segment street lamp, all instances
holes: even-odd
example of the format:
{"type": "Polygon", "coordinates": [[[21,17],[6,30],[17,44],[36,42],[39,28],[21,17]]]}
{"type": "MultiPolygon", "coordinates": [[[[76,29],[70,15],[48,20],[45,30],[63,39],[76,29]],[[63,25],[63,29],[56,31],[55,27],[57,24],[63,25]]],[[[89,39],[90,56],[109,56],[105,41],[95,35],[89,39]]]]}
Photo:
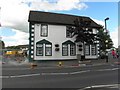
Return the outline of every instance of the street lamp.
{"type": "Polygon", "coordinates": [[[105,30],[107,30],[107,28],[106,21],[110,19],[109,18],[110,17],[105,18],[105,30]]]}

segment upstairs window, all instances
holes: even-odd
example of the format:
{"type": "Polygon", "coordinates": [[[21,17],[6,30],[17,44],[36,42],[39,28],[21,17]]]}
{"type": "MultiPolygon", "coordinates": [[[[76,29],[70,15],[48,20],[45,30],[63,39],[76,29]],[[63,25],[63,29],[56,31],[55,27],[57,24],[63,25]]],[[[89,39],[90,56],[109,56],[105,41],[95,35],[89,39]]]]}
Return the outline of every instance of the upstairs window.
{"type": "Polygon", "coordinates": [[[66,26],[66,37],[68,38],[72,38],[72,34],[69,30],[71,27],[70,26],[66,26]]]}
{"type": "Polygon", "coordinates": [[[48,35],[48,25],[45,24],[41,24],[41,36],[43,37],[47,37],[48,35]]]}

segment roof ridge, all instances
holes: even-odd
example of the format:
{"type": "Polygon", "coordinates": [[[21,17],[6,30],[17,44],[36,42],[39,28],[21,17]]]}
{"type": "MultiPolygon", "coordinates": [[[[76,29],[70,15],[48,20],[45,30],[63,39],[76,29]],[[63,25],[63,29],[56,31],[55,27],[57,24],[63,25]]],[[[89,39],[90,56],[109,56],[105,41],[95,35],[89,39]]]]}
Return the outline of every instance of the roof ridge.
{"type": "Polygon", "coordinates": [[[43,13],[55,14],[59,15],[72,16],[78,17],[89,18],[88,16],[82,16],[70,14],[60,13],[51,12],[41,11],[34,10],[30,10],[30,12],[34,12],[43,13]]]}

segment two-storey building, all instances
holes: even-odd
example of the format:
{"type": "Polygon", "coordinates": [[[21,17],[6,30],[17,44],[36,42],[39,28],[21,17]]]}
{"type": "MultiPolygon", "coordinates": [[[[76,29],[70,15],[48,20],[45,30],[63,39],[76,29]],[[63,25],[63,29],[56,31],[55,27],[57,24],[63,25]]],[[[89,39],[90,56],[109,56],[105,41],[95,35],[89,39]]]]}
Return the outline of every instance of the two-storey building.
{"type": "Polygon", "coordinates": [[[73,15],[61,14],[47,12],[35,11],[30,11],[29,16],[29,36],[29,59],[30,61],[35,60],[73,60],[77,59],[77,56],[80,55],[85,55],[85,59],[97,59],[98,57],[98,46],[97,44],[93,45],[84,45],[83,47],[83,44],[79,42],[80,43],[76,43],[74,42],[76,38],[72,36],[70,32],[68,30],[70,26],[74,26],[74,20],[82,18],[83,19],[91,22],[92,30],[97,33],[97,29],[101,27],[91,19],[88,17],[77,16],[73,15]]]}

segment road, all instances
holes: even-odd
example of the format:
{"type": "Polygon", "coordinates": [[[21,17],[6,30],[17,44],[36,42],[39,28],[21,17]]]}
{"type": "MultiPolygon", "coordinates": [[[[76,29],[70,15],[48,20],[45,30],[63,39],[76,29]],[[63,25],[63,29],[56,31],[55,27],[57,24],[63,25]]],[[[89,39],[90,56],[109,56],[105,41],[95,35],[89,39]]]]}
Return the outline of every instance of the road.
{"type": "Polygon", "coordinates": [[[120,66],[119,65],[109,64],[105,64],[101,65],[91,65],[79,67],[38,67],[34,69],[30,69],[30,67],[22,66],[16,67],[18,66],[9,66],[3,67],[3,71],[2,72],[3,76],[1,77],[2,79],[2,84],[3,88],[83,88],[89,86],[97,85],[114,84],[120,83],[118,77],[118,71],[120,68],[120,66]]]}

